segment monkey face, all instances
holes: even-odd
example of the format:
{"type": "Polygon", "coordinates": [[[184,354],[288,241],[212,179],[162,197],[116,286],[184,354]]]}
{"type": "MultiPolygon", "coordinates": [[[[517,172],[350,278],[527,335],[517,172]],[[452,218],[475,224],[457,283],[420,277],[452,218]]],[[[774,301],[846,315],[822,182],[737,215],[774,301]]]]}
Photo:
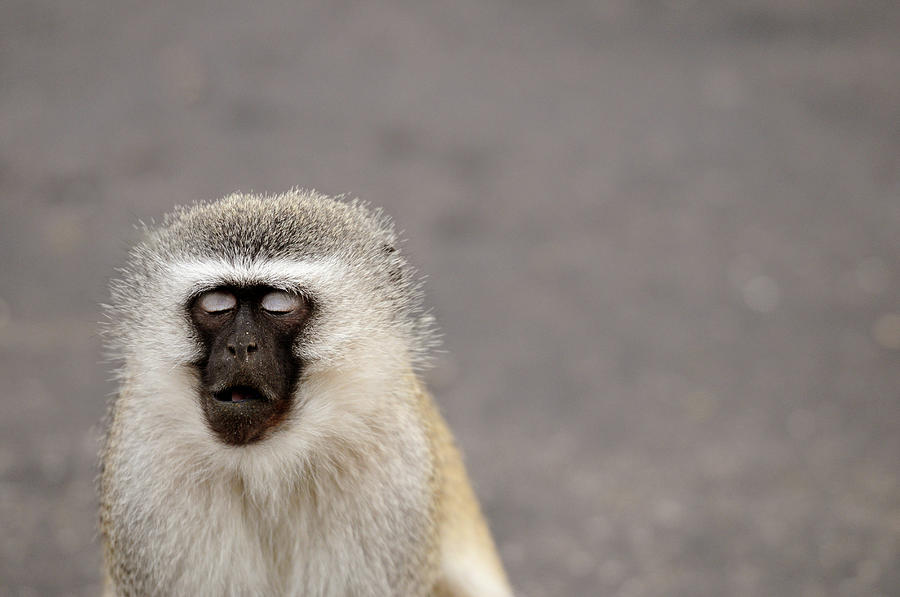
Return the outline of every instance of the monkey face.
{"type": "Polygon", "coordinates": [[[199,294],[189,302],[188,312],[203,346],[202,358],[196,363],[201,375],[200,402],[209,427],[224,443],[241,446],[262,439],[285,418],[292,405],[294,390],[303,364],[293,351],[293,344],[312,311],[311,304],[300,295],[266,286],[238,287],[223,286],[199,294]]]}

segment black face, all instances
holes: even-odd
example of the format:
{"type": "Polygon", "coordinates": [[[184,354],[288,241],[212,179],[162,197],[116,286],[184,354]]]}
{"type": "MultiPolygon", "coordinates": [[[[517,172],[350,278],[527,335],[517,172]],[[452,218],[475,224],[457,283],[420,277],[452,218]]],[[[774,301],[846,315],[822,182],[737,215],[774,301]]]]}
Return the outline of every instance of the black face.
{"type": "Polygon", "coordinates": [[[225,444],[240,445],[254,442],[263,438],[283,420],[291,407],[292,397],[302,364],[292,351],[293,343],[310,313],[310,305],[299,295],[263,286],[245,288],[221,287],[200,294],[189,304],[189,314],[203,342],[205,353],[197,365],[201,372],[202,386],[199,398],[209,426],[225,444]]]}

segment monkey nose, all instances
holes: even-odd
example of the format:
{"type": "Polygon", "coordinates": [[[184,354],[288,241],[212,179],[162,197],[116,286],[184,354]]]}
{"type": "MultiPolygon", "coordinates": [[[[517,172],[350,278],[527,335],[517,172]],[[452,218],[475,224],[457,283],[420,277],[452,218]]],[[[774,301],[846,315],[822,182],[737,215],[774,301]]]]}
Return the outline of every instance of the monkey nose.
{"type": "Polygon", "coordinates": [[[226,347],[230,355],[244,359],[248,359],[250,355],[258,350],[258,345],[255,339],[249,338],[241,340],[229,341],[226,347]]]}

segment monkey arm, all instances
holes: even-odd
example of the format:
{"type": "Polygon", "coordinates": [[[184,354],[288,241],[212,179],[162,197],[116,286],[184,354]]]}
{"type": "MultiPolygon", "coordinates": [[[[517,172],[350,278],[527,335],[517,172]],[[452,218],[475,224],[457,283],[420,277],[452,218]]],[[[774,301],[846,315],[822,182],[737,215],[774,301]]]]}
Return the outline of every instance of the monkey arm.
{"type": "Polygon", "coordinates": [[[438,580],[432,593],[433,597],[512,597],[512,592],[492,538],[467,474],[462,457],[445,422],[432,399],[424,390],[420,389],[420,403],[423,410],[422,419],[426,421],[434,455],[437,510],[438,542],[438,580]]]}

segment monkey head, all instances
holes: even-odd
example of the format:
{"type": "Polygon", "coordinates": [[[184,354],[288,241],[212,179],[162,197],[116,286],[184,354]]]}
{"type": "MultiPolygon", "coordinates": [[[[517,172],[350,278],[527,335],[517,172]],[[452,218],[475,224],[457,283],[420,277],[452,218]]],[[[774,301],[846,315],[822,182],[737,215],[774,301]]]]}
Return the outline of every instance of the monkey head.
{"type": "Polygon", "coordinates": [[[269,197],[236,195],[211,204],[202,203],[174,212],[159,226],[146,228],[143,241],[136,246],[120,280],[113,282],[107,339],[114,356],[123,360],[122,374],[155,382],[127,386],[152,395],[134,403],[146,417],[142,434],[158,433],[214,456],[248,456],[265,450],[252,449],[278,436],[280,449],[304,452],[313,445],[329,450],[328,436],[357,430],[363,436],[374,404],[366,399],[378,385],[407,374],[425,357],[432,342],[431,317],[421,310],[421,286],[397,247],[398,239],[388,219],[359,203],[338,201],[310,193],[295,192],[269,197]]]}

